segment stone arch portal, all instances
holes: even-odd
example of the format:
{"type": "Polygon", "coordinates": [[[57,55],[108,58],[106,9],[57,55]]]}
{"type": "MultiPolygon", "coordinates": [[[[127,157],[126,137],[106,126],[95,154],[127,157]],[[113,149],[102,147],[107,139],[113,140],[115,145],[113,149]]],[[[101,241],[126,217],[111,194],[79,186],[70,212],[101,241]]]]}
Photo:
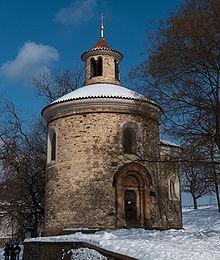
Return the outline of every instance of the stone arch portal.
{"type": "Polygon", "coordinates": [[[115,187],[116,205],[116,228],[129,227],[146,227],[150,226],[151,213],[150,210],[150,187],[152,183],[150,176],[147,170],[143,166],[136,164],[128,164],[121,167],[114,176],[113,185],[115,187]]]}

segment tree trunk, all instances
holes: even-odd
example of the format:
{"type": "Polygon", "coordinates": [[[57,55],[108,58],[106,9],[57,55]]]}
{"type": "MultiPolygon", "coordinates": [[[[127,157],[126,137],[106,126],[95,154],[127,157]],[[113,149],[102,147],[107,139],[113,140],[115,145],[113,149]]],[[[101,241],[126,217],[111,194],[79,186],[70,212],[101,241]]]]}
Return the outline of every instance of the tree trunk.
{"type": "Polygon", "coordinates": [[[194,209],[198,209],[197,200],[194,196],[193,198],[193,201],[194,209]]]}
{"type": "MultiPolygon", "coordinates": [[[[217,202],[218,210],[220,213],[220,200],[219,191],[218,182],[218,178],[216,170],[214,163],[213,165],[214,180],[214,182],[215,190],[217,202]]],[[[214,159],[212,156],[212,161],[214,161],[214,159]]]]}
{"type": "Polygon", "coordinates": [[[37,228],[38,227],[34,226],[31,232],[31,237],[34,238],[38,236],[37,229],[37,228]]]}
{"type": "Polygon", "coordinates": [[[38,235],[38,218],[37,214],[34,214],[33,225],[33,227],[31,237],[37,237],[38,235]]]}
{"type": "Polygon", "coordinates": [[[215,188],[217,203],[219,213],[220,211],[220,201],[219,190],[217,181],[215,179],[215,188]]]}
{"type": "Polygon", "coordinates": [[[220,152],[220,104],[219,97],[220,93],[219,84],[218,86],[218,98],[216,104],[217,102],[216,117],[216,129],[215,140],[218,147],[219,154],[220,152]]]}

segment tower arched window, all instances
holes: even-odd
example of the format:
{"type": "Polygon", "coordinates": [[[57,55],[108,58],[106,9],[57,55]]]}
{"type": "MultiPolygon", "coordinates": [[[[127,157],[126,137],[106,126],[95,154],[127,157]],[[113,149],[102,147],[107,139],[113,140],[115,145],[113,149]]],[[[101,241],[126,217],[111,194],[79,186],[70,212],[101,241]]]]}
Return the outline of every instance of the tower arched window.
{"type": "Polygon", "coordinates": [[[115,65],[115,77],[118,81],[120,79],[119,68],[119,64],[118,60],[115,59],[114,61],[115,65]]]}
{"type": "Polygon", "coordinates": [[[96,62],[94,58],[91,58],[90,61],[90,76],[92,77],[96,76],[96,62]]]}
{"type": "Polygon", "coordinates": [[[103,62],[101,57],[100,56],[96,62],[97,62],[97,76],[102,76],[103,70],[103,62]]]}
{"type": "Polygon", "coordinates": [[[102,76],[103,72],[103,61],[101,57],[100,57],[96,60],[93,58],[90,59],[90,75],[91,77],[102,76]]]}
{"type": "Polygon", "coordinates": [[[57,138],[56,133],[54,129],[50,129],[48,135],[48,162],[55,161],[56,161],[56,156],[57,142],[57,138]]]}
{"type": "Polygon", "coordinates": [[[123,131],[123,148],[125,152],[131,153],[135,151],[136,141],[136,135],[135,131],[131,128],[130,127],[126,127],[123,131]]]}

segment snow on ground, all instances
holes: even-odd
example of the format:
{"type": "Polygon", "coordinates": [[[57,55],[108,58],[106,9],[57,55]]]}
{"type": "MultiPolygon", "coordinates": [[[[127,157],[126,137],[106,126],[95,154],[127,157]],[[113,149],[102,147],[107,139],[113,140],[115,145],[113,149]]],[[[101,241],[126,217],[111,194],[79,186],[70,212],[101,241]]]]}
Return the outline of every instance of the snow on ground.
{"type": "Polygon", "coordinates": [[[99,231],[94,234],[86,234],[78,233],[71,235],[52,237],[46,237],[31,239],[31,241],[85,241],[116,252],[144,260],[190,260],[220,260],[220,215],[215,207],[204,207],[197,210],[186,208],[183,209],[183,214],[184,230],[178,230],[158,231],[139,229],[127,229],[99,231]]]}

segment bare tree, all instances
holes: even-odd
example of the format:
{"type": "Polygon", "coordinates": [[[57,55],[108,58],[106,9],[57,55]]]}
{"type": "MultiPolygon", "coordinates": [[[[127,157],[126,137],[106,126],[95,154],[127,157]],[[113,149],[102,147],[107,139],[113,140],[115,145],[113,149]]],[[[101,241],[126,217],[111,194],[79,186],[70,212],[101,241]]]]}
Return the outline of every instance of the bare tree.
{"type": "Polygon", "coordinates": [[[45,128],[42,121],[37,121],[28,128],[25,128],[21,119],[14,107],[11,103],[6,102],[2,104],[1,113],[0,140],[1,142],[0,157],[4,174],[4,201],[8,203],[3,203],[4,209],[12,219],[16,219],[16,223],[20,236],[24,238],[26,231],[31,231],[31,236],[37,236],[43,221],[44,215],[44,185],[46,158],[45,135],[45,128]]]}
{"type": "Polygon", "coordinates": [[[187,143],[184,147],[184,151],[182,155],[183,163],[181,163],[181,183],[182,191],[186,192],[191,194],[193,201],[194,209],[198,209],[197,203],[197,199],[198,199],[207,194],[210,194],[212,190],[212,182],[210,178],[211,173],[211,169],[209,164],[208,166],[207,163],[204,163],[205,159],[203,158],[204,156],[198,148],[197,146],[193,146],[192,143],[187,143]]]}
{"type": "Polygon", "coordinates": [[[216,196],[217,203],[218,207],[218,211],[220,212],[220,198],[219,194],[220,176],[220,157],[218,152],[218,148],[217,148],[215,143],[214,142],[208,144],[205,150],[205,155],[210,164],[209,168],[210,168],[209,178],[213,186],[213,190],[212,191],[216,196]]]}
{"type": "MultiPolygon", "coordinates": [[[[148,97],[154,100],[163,107],[165,114],[163,121],[164,129],[165,133],[174,136],[184,143],[190,140],[196,141],[201,152],[213,143],[215,146],[215,155],[220,155],[220,47],[219,27],[220,21],[220,4],[219,0],[187,0],[177,9],[176,13],[171,14],[168,20],[161,22],[156,31],[152,29],[148,35],[148,48],[145,53],[147,57],[141,64],[131,71],[130,76],[131,81],[144,91],[148,97]],[[201,140],[200,145],[198,140],[201,140]]],[[[212,161],[208,158],[208,165],[212,161]]],[[[206,161],[208,157],[204,157],[206,161]]]]}
{"type": "MultiPolygon", "coordinates": [[[[1,180],[4,187],[1,198],[7,202],[2,205],[5,211],[10,215],[11,219],[16,220],[16,224],[19,236],[24,238],[27,232],[31,232],[31,236],[37,236],[41,229],[44,218],[44,199],[46,156],[46,127],[41,119],[34,120],[29,126],[27,122],[24,122],[12,103],[3,101],[1,104],[0,131],[0,158],[2,169],[1,180]]],[[[49,71],[43,70],[39,77],[33,79],[33,83],[38,95],[44,97],[47,102],[51,102],[60,97],[78,88],[83,85],[84,75],[82,68],[76,68],[73,72],[66,70],[61,73],[53,74],[49,71]]]]}
{"type": "Polygon", "coordinates": [[[84,70],[82,67],[78,67],[73,71],[65,70],[61,73],[53,74],[49,71],[47,70],[43,70],[39,76],[34,78],[33,81],[34,88],[36,89],[38,95],[44,97],[46,100],[46,102],[51,102],[60,97],[70,92],[75,90],[80,87],[83,86],[84,78],[84,70]]]}
{"type": "Polygon", "coordinates": [[[219,30],[220,16],[220,5],[218,0],[187,0],[181,7],[176,14],[172,14],[166,23],[162,23],[158,28],[156,36],[151,39],[151,46],[147,53],[149,55],[147,60],[142,63],[130,73],[130,78],[134,80],[138,86],[144,88],[149,96],[159,102],[165,110],[167,119],[166,126],[169,133],[174,134],[180,137],[183,132],[191,135],[207,135],[214,140],[220,150],[220,136],[219,132],[220,118],[220,87],[219,83],[220,77],[220,52],[219,48],[220,44],[219,30]]]}

